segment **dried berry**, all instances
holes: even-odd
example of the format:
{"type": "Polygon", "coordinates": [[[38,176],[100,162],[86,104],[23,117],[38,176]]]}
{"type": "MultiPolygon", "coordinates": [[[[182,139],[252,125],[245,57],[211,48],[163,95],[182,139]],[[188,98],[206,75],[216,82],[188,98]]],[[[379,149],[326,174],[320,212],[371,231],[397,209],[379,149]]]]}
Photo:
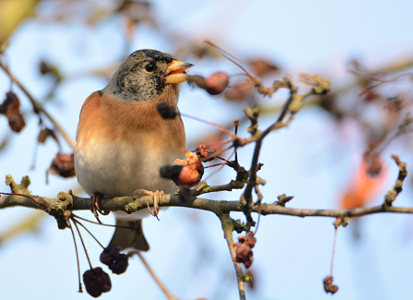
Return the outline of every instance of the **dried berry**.
{"type": "Polygon", "coordinates": [[[252,248],[254,247],[256,242],[256,237],[255,239],[254,233],[250,232],[246,232],[248,233],[243,237],[245,239],[245,243],[246,243],[252,248]]]}
{"type": "Polygon", "coordinates": [[[326,276],[323,281],[324,289],[326,293],[329,293],[334,294],[338,291],[339,287],[338,286],[333,284],[333,276],[326,276]]]}
{"type": "Polygon", "coordinates": [[[216,149],[213,148],[209,145],[204,144],[200,144],[195,150],[195,151],[197,155],[203,162],[207,162],[212,160],[216,158],[215,157],[216,149]]]}
{"type": "Polygon", "coordinates": [[[207,91],[208,93],[212,95],[216,95],[221,93],[228,87],[229,81],[229,77],[226,73],[222,72],[216,72],[209,76],[210,77],[205,78],[202,76],[198,75],[194,75],[188,76],[187,80],[189,84],[198,86],[198,87],[203,89],[207,91]]]}
{"type": "Polygon", "coordinates": [[[231,86],[226,92],[225,94],[225,98],[229,101],[240,101],[245,99],[252,94],[254,90],[254,86],[250,81],[246,81],[246,82],[237,83],[232,85],[231,86]]]}
{"type": "Polygon", "coordinates": [[[206,162],[214,159],[218,155],[222,154],[224,150],[223,145],[224,145],[223,141],[226,136],[226,133],[220,130],[218,130],[213,133],[209,135],[202,137],[198,143],[198,147],[195,151],[196,153],[203,162],[206,162]]]}
{"type": "Polygon", "coordinates": [[[278,71],[279,69],[277,66],[265,59],[259,58],[258,59],[254,59],[249,61],[249,63],[254,70],[255,74],[260,77],[261,76],[267,75],[269,73],[278,71]]]}
{"type": "Polygon", "coordinates": [[[109,265],[112,259],[112,255],[115,254],[119,253],[119,248],[115,246],[109,246],[104,249],[100,256],[100,260],[103,264],[108,265],[109,265]]]}
{"type": "Polygon", "coordinates": [[[198,184],[201,179],[204,172],[204,168],[201,161],[198,156],[191,152],[186,152],[187,160],[176,159],[173,163],[179,164],[183,166],[175,183],[178,185],[191,186],[198,184]]]}
{"type": "Polygon", "coordinates": [[[253,255],[252,248],[255,246],[256,240],[253,233],[251,232],[247,232],[246,236],[241,236],[238,238],[239,242],[234,244],[233,246],[236,252],[236,261],[244,264],[246,268],[250,267],[253,261],[253,255]]]}
{"type": "Polygon", "coordinates": [[[25,121],[20,113],[20,102],[16,94],[12,92],[8,92],[6,95],[6,98],[2,104],[0,104],[0,113],[3,113],[7,117],[9,125],[12,130],[16,132],[20,132],[25,125],[25,121]]]}
{"type": "Polygon", "coordinates": [[[126,254],[120,253],[120,254],[113,258],[112,262],[108,266],[111,271],[116,274],[120,274],[125,272],[128,266],[128,257],[126,254]]]}
{"type": "Polygon", "coordinates": [[[205,89],[208,93],[212,95],[216,95],[221,93],[228,87],[229,81],[229,77],[226,73],[222,72],[216,72],[211,75],[205,79],[205,89]]]}
{"type": "Polygon", "coordinates": [[[111,290],[111,281],[109,275],[105,272],[99,267],[85,271],[83,275],[83,281],[85,285],[86,289],[86,290],[90,295],[94,297],[98,297],[103,293],[107,292],[111,290]]]}
{"type": "Polygon", "coordinates": [[[75,176],[74,158],[74,154],[61,153],[57,153],[52,162],[49,168],[46,173],[47,173],[47,175],[50,173],[66,178],[75,176]]]}
{"type": "Polygon", "coordinates": [[[43,128],[39,133],[37,137],[37,139],[38,143],[42,144],[46,141],[48,137],[52,137],[54,140],[58,142],[58,139],[55,133],[52,129],[47,128],[43,128]]]}
{"type": "Polygon", "coordinates": [[[381,158],[379,154],[375,152],[374,152],[367,156],[365,158],[367,164],[366,171],[366,173],[371,177],[377,177],[381,172],[383,168],[383,163],[381,158]]]}
{"type": "Polygon", "coordinates": [[[114,246],[109,246],[104,249],[100,256],[100,260],[103,264],[107,265],[112,272],[116,274],[120,274],[125,272],[128,266],[128,256],[122,253],[120,253],[120,249],[118,247],[114,246]]]}
{"type": "Polygon", "coordinates": [[[253,261],[253,253],[250,247],[245,244],[241,243],[237,243],[236,250],[236,261],[244,264],[246,268],[249,268],[251,265],[253,261]]]}
{"type": "Polygon", "coordinates": [[[174,105],[168,105],[167,103],[163,102],[162,102],[157,105],[157,109],[163,119],[173,119],[178,115],[178,111],[176,106],[174,105]]]}

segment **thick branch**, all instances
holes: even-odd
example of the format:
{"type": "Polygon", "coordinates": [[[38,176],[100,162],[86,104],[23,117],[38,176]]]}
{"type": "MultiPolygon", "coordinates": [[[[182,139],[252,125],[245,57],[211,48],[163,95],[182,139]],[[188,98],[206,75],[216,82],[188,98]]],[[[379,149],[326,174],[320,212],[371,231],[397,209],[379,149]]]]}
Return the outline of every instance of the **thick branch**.
{"type": "MultiPolygon", "coordinates": [[[[252,204],[247,209],[242,201],[218,201],[195,197],[201,193],[214,192],[224,190],[230,190],[234,188],[240,188],[234,183],[237,181],[232,181],[227,185],[212,187],[205,185],[199,190],[192,194],[193,196],[189,194],[182,198],[179,194],[169,195],[164,195],[159,201],[159,207],[184,207],[204,210],[213,212],[218,216],[222,216],[233,211],[254,212],[262,215],[277,214],[303,217],[310,216],[330,217],[339,218],[353,218],[378,213],[413,213],[413,207],[395,207],[392,205],[395,199],[402,190],[403,182],[407,175],[406,164],[400,160],[398,156],[391,155],[399,168],[399,174],[394,186],[386,195],[383,204],[378,206],[336,210],[328,209],[311,209],[289,208],[286,207],[278,201],[270,204],[252,204]]],[[[31,195],[28,189],[30,181],[27,176],[23,177],[20,184],[17,184],[10,175],[6,175],[6,184],[10,186],[12,194],[4,193],[0,198],[0,209],[5,207],[20,206],[35,208],[44,210],[57,218],[59,223],[59,217],[64,216],[64,210],[83,210],[90,209],[90,199],[86,198],[78,197],[69,193],[60,192],[57,198],[50,198],[31,195]]],[[[141,196],[136,198],[130,197],[125,197],[103,198],[100,204],[101,209],[105,211],[115,211],[120,210],[128,213],[132,213],[138,210],[153,206],[153,197],[147,196],[141,196]]],[[[58,226],[64,229],[64,219],[60,218],[62,223],[58,226]]]]}
{"type": "MultiPolygon", "coordinates": [[[[274,214],[295,216],[302,217],[330,217],[334,218],[343,217],[348,217],[352,218],[379,213],[406,213],[413,214],[413,207],[399,207],[382,205],[349,209],[312,209],[290,208],[284,207],[272,202],[272,204],[262,204],[260,209],[257,204],[252,206],[252,212],[259,213],[264,216],[274,214]]],[[[244,207],[241,206],[239,201],[218,201],[201,198],[197,198],[192,201],[182,200],[179,195],[164,195],[159,202],[160,207],[182,207],[198,209],[212,212],[216,214],[221,214],[233,211],[243,211],[244,207]]],[[[153,207],[153,199],[149,196],[145,196],[137,199],[130,197],[103,198],[101,204],[101,208],[108,211],[114,211],[121,210],[130,213],[140,209],[146,209],[147,205],[153,207]]],[[[45,208],[31,199],[21,196],[0,196],[0,209],[8,207],[20,206],[45,210],[45,208]]],[[[73,196],[73,203],[69,208],[73,210],[89,210],[89,198],[86,198],[73,196]]],[[[54,207],[62,200],[55,198],[40,197],[36,196],[36,199],[39,199],[41,203],[49,208],[54,207]]]]}

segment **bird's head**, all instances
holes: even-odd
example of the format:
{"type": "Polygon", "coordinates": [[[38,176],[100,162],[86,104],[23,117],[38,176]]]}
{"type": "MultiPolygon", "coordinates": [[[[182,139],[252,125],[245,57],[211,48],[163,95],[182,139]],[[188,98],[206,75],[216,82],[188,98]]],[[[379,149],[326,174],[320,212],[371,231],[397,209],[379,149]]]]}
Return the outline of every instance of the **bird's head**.
{"type": "Polygon", "coordinates": [[[160,51],[147,49],[134,51],[120,66],[115,72],[105,89],[102,91],[112,94],[122,101],[149,101],[155,99],[160,96],[166,91],[168,87],[175,87],[179,84],[186,81],[187,77],[186,71],[192,64],[182,62],[177,60],[169,54],[160,51]]]}

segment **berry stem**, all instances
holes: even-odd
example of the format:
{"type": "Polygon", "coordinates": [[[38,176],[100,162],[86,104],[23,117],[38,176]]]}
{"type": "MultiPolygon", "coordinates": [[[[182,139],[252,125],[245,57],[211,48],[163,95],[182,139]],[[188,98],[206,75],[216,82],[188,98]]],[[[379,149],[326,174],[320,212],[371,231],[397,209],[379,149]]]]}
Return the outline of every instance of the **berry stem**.
{"type": "Polygon", "coordinates": [[[238,62],[236,60],[230,53],[225,50],[221,48],[211,41],[207,39],[205,39],[204,42],[216,50],[223,56],[231,62],[240,68],[255,84],[259,83],[259,79],[255,76],[253,75],[244,67],[238,62]]]}
{"type": "Polygon", "coordinates": [[[81,241],[82,246],[84,250],[90,267],[90,269],[93,269],[93,267],[90,260],[86,247],[81,234],[77,225],[76,222],[73,222],[73,223],[75,226],[78,234],[81,241]]]}
{"type": "MultiPolygon", "coordinates": [[[[206,181],[221,170],[226,164],[225,162],[225,164],[221,164],[221,166],[208,175],[208,176],[203,180],[206,181]]],[[[231,157],[233,156],[234,152],[233,150],[230,155],[229,154],[228,159],[223,159],[228,162],[231,157]]],[[[226,151],[229,149],[224,150],[226,151]]],[[[219,165],[218,163],[217,165],[219,165]]]]}
{"type": "Polygon", "coordinates": [[[73,223],[74,222],[81,226],[95,241],[104,249],[105,249],[105,248],[93,234],[80,222],[75,219],[73,219],[73,223]]]}
{"type": "Polygon", "coordinates": [[[333,242],[332,252],[330,266],[330,276],[333,276],[333,269],[335,253],[336,240],[337,236],[338,226],[335,226],[335,228],[333,242]]]}
{"type": "Polygon", "coordinates": [[[110,227],[118,228],[131,229],[136,229],[131,227],[126,226],[114,225],[110,224],[100,223],[84,218],[77,215],[75,215],[72,211],[72,216],[75,218],[91,223],[97,225],[105,226],[110,227]]]}
{"type": "Polygon", "coordinates": [[[74,232],[72,226],[69,226],[73,239],[74,243],[76,258],[77,267],[78,279],[79,287],[78,292],[81,293],[83,292],[82,287],[80,272],[80,268],[79,255],[76,240],[74,232]]]}
{"type": "Polygon", "coordinates": [[[206,124],[214,126],[223,131],[232,137],[235,137],[235,135],[227,129],[224,127],[216,123],[201,119],[197,117],[193,116],[183,113],[181,113],[182,116],[187,118],[195,120],[206,124]]]}

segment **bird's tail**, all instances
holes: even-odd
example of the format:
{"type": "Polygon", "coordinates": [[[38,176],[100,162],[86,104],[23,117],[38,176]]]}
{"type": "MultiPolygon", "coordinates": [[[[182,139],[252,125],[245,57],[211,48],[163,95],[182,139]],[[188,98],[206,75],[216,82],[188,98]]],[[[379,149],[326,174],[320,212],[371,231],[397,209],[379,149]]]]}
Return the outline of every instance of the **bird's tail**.
{"type": "Polygon", "coordinates": [[[126,250],[124,249],[132,248],[136,250],[145,251],[149,250],[149,245],[144,236],[142,229],[142,219],[132,220],[123,220],[116,218],[116,224],[117,228],[116,228],[113,236],[108,246],[117,246],[121,248],[121,250],[126,250]]]}

